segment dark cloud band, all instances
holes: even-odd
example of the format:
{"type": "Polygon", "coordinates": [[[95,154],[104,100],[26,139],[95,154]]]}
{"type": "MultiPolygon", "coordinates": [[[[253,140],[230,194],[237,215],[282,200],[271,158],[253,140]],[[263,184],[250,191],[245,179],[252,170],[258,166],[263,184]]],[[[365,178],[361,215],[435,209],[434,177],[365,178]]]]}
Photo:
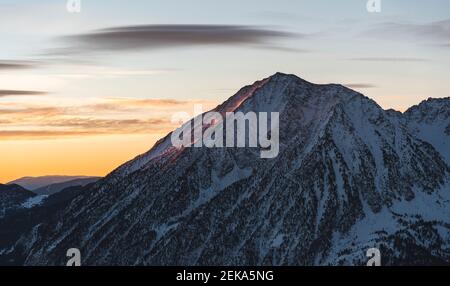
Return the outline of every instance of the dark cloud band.
{"type": "Polygon", "coordinates": [[[107,51],[162,49],[187,46],[214,45],[245,45],[266,47],[282,48],[276,41],[285,38],[301,35],[252,26],[220,25],[144,25],[140,26],[130,26],[101,29],[88,33],[62,37],[71,46],[65,51],[74,52],[107,51]]]}
{"type": "Polygon", "coordinates": [[[21,90],[0,90],[0,97],[15,96],[31,96],[44,95],[48,94],[47,92],[39,91],[21,90]]]}
{"type": "Polygon", "coordinates": [[[373,88],[376,88],[377,86],[372,84],[366,83],[349,83],[351,84],[346,84],[344,85],[350,88],[361,89],[373,88]]]}
{"type": "Polygon", "coordinates": [[[0,60],[0,70],[14,70],[29,69],[34,68],[38,65],[37,64],[36,62],[26,61],[20,61],[4,60],[0,60]]]}

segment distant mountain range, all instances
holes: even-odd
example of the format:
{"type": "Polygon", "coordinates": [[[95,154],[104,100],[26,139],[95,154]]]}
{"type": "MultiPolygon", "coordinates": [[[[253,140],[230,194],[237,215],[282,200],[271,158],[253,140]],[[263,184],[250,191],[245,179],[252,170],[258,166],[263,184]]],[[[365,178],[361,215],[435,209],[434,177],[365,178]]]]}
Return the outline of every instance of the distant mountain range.
{"type": "Polygon", "coordinates": [[[43,203],[48,200],[51,201],[58,196],[48,197],[57,193],[62,192],[68,189],[79,189],[87,185],[94,183],[100,179],[100,177],[88,177],[84,176],[80,177],[64,176],[46,176],[44,177],[25,177],[14,181],[26,186],[33,187],[42,185],[45,182],[52,182],[57,181],[61,183],[54,183],[49,185],[45,185],[37,189],[31,191],[20,185],[12,182],[7,184],[0,184],[0,219],[12,213],[16,213],[27,208],[32,208],[43,203]]]}
{"type": "Polygon", "coordinates": [[[41,187],[37,189],[34,189],[33,192],[39,195],[51,195],[59,192],[69,187],[80,186],[84,186],[95,182],[99,180],[101,178],[99,177],[86,177],[82,178],[79,178],[59,183],[56,183],[41,187]]]}
{"type": "Polygon", "coordinates": [[[82,176],[41,176],[39,177],[25,177],[12,181],[6,184],[16,184],[21,186],[28,190],[33,191],[38,190],[37,193],[45,192],[45,188],[51,185],[59,184],[66,183],[70,181],[81,180],[80,182],[84,183],[85,182],[91,180],[91,181],[100,179],[98,177],[82,176]]]}
{"type": "Polygon", "coordinates": [[[377,103],[357,92],[337,84],[317,85],[293,75],[278,73],[243,89],[213,110],[222,114],[226,112],[280,112],[280,153],[275,159],[260,159],[260,148],[176,148],[171,145],[170,134],[156,143],[148,152],[126,163],[104,178],[52,206],[51,212],[44,206],[27,210],[26,214],[10,216],[0,223],[0,246],[0,264],[25,265],[65,265],[67,248],[81,249],[83,265],[365,265],[367,249],[380,248],[382,265],[450,265],[450,167],[448,143],[450,132],[450,98],[427,100],[403,113],[382,109],[377,103]],[[15,227],[15,233],[6,235],[1,231],[15,227]]]}
{"type": "MultiPolygon", "coordinates": [[[[37,224],[53,215],[56,212],[61,209],[66,207],[72,200],[83,192],[87,191],[93,185],[87,185],[85,186],[75,186],[69,187],[59,192],[49,196],[44,195],[40,196],[30,192],[25,196],[15,201],[16,202],[9,200],[9,203],[15,203],[7,211],[5,215],[0,215],[0,245],[4,246],[12,241],[18,241],[23,234],[24,230],[31,229],[37,224]]],[[[17,265],[15,254],[10,254],[0,250],[0,265],[17,265]]],[[[0,202],[3,196],[0,190],[0,202]]]]}

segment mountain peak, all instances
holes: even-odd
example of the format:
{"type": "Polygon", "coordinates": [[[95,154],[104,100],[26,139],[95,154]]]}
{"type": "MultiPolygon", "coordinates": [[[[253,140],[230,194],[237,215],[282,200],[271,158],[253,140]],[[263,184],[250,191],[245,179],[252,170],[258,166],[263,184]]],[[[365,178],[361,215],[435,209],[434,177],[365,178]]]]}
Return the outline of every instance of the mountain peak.
{"type": "Polygon", "coordinates": [[[441,118],[443,120],[449,120],[450,116],[450,97],[446,97],[444,98],[429,98],[425,100],[420,103],[409,108],[405,113],[409,118],[415,118],[416,121],[420,121],[433,120],[437,118],[441,118]]]}
{"type": "Polygon", "coordinates": [[[289,74],[280,72],[276,72],[276,73],[269,77],[268,80],[271,81],[294,81],[301,82],[305,83],[312,84],[312,83],[302,78],[301,78],[294,74],[289,74]]]}
{"type": "Polygon", "coordinates": [[[299,77],[293,74],[289,74],[281,72],[277,72],[271,76],[269,77],[272,78],[284,78],[288,77],[290,78],[294,77],[295,78],[299,78],[299,77]]]}
{"type": "Polygon", "coordinates": [[[428,99],[424,100],[417,105],[411,107],[410,109],[413,109],[417,107],[421,107],[425,106],[429,107],[436,106],[442,107],[443,106],[450,106],[450,97],[436,98],[429,97],[428,99]]]}

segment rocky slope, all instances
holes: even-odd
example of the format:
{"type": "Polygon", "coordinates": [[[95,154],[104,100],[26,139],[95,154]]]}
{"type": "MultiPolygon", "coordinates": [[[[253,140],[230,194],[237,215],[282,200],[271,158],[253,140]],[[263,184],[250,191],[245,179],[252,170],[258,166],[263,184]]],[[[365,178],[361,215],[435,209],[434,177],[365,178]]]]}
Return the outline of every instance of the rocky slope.
{"type": "Polygon", "coordinates": [[[431,98],[407,110],[405,114],[407,127],[408,126],[413,134],[419,138],[432,144],[441,154],[446,160],[448,165],[450,162],[450,97],[445,98],[435,99],[431,98]]]}
{"type": "Polygon", "coordinates": [[[6,185],[0,184],[0,219],[6,215],[10,212],[20,208],[22,204],[26,202],[27,200],[32,198],[37,195],[33,193],[18,185],[13,184],[11,185],[6,185]]]}

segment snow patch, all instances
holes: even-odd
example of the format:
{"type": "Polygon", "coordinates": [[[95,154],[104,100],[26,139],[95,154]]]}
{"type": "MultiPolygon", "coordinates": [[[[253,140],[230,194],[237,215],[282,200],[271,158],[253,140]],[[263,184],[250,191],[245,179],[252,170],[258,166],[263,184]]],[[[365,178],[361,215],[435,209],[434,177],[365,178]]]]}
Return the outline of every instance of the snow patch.
{"type": "Polygon", "coordinates": [[[41,205],[48,196],[49,195],[40,195],[38,196],[37,196],[30,198],[23,203],[22,203],[21,207],[24,208],[28,209],[41,205]]]}
{"type": "Polygon", "coordinates": [[[284,234],[278,234],[274,239],[272,242],[271,247],[277,248],[281,246],[284,241],[284,234]]]}

